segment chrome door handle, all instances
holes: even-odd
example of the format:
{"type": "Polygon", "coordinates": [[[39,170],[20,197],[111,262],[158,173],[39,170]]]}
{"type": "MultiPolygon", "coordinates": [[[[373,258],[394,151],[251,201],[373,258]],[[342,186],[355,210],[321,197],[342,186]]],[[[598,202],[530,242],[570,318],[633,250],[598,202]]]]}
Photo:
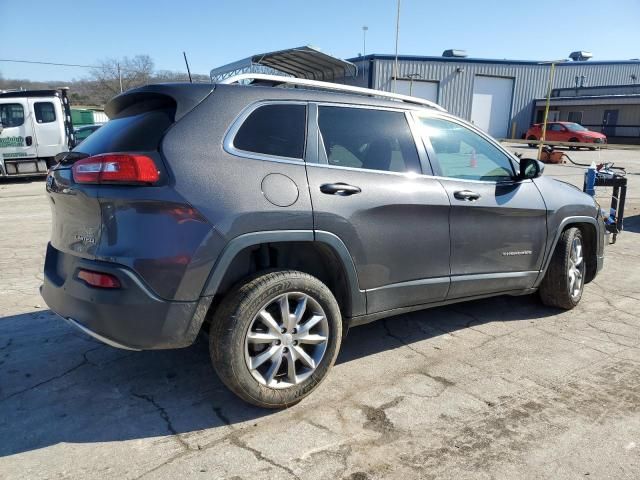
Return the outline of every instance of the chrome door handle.
{"type": "Polygon", "coordinates": [[[454,192],[454,197],[459,200],[468,201],[473,201],[478,200],[481,196],[479,193],[468,190],[460,190],[462,191],[458,191],[454,192]]]}
{"type": "Polygon", "coordinates": [[[337,183],[330,183],[324,184],[320,186],[320,191],[323,193],[343,196],[347,196],[359,193],[362,191],[359,187],[339,182],[337,183]]]}

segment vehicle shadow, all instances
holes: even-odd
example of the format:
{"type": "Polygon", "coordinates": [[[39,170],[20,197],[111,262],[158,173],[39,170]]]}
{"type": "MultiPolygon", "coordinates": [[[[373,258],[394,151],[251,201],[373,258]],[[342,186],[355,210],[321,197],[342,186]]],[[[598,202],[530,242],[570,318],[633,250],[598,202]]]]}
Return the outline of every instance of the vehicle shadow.
{"type": "MultiPolygon", "coordinates": [[[[246,405],[227,390],[215,374],[210,362],[206,340],[202,337],[190,348],[175,350],[135,352],[120,350],[102,344],[77,332],[48,310],[0,318],[0,431],[3,439],[0,443],[0,457],[43,448],[60,443],[89,443],[128,440],[181,434],[181,441],[189,442],[189,433],[194,432],[209,439],[224,436],[237,424],[256,421],[275,412],[246,405]]],[[[544,317],[558,312],[540,305],[537,299],[529,297],[499,297],[398,316],[351,329],[344,343],[337,363],[344,365],[367,356],[490,322],[517,322],[544,317]]],[[[359,363],[352,368],[363,368],[359,363]]]]}
{"type": "Polygon", "coordinates": [[[640,233],[640,215],[636,215],[629,217],[624,218],[624,232],[640,233]]]}

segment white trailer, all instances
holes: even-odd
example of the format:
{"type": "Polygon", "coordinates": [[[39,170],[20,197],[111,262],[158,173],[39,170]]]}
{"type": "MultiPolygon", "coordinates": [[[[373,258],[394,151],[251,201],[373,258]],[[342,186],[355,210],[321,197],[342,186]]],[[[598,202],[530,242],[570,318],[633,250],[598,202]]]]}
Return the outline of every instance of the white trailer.
{"type": "Polygon", "coordinates": [[[48,168],[55,164],[54,157],[59,153],[67,151],[73,146],[74,141],[70,110],[65,88],[58,90],[40,90],[0,92],[0,178],[7,177],[46,175],[48,168]]]}

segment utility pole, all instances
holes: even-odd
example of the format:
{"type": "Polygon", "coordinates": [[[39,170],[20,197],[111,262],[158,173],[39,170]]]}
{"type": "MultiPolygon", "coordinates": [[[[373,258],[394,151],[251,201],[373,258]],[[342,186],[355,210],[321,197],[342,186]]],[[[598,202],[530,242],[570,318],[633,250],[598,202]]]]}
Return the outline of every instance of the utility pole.
{"type": "MultiPolygon", "coordinates": [[[[362,27],[363,33],[363,58],[366,57],[366,34],[368,30],[368,28],[366,25],[362,27]]],[[[363,74],[363,80],[365,76],[365,71],[366,61],[365,59],[363,62],[363,70],[362,68],[363,74]]]]}
{"type": "Polygon", "coordinates": [[[544,118],[542,128],[541,140],[538,146],[538,160],[541,160],[543,145],[546,139],[546,131],[548,119],[548,115],[550,106],[550,101],[551,93],[553,86],[554,77],[556,65],[556,62],[551,62],[550,71],[548,82],[546,101],[544,114],[544,118]]]}
{"type": "Polygon", "coordinates": [[[117,66],[118,77],[119,79],[120,93],[123,93],[122,74],[121,71],[120,64],[118,61],[117,66]]]}
{"type": "Polygon", "coordinates": [[[397,18],[396,25],[395,48],[395,57],[394,68],[393,89],[393,93],[396,93],[397,89],[398,65],[398,48],[399,34],[400,16],[400,12],[401,0],[397,0],[397,18]]]}

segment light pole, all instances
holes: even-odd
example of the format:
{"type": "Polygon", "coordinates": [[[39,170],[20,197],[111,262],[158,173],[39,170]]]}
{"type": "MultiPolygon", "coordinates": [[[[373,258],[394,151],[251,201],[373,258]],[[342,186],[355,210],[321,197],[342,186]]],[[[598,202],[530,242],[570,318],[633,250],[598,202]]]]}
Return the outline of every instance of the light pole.
{"type": "Polygon", "coordinates": [[[368,30],[368,26],[364,25],[363,27],[362,25],[363,36],[363,66],[362,70],[363,80],[365,77],[366,59],[364,59],[365,56],[366,58],[366,34],[368,30]]]}
{"type": "Polygon", "coordinates": [[[544,115],[541,138],[538,147],[538,155],[537,157],[540,161],[542,153],[543,145],[546,139],[546,130],[550,105],[550,98],[552,90],[555,73],[555,68],[557,63],[565,62],[565,60],[556,60],[551,62],[541,62],[540,65],[545,65],[550,64],[550,69],[546,99],[544,115]]]}
{"type": "Polygon", "coordinates": [[[394,68],[393,89],[393,93],[396,93],[398,70],[398,50],[399,32],[400,16],[400,12],[401,0],[397,0],[397,14],[396,25],[395,48],[395,57],[394,68]]]}

